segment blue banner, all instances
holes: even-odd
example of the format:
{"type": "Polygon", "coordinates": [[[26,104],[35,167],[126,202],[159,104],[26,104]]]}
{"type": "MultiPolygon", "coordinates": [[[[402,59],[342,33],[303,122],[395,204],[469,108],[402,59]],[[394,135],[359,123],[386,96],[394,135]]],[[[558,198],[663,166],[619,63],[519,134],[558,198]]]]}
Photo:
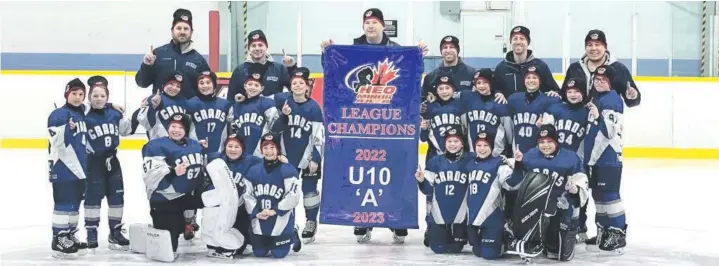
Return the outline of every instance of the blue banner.
{"type": "Polygon", "coordinates": [[[323,108],[326,135],[323,168],[322,198],[319,222],[326,224],[345,225],[365,227],[418,228],[418,190],[414,174],[417,169],[421,94],[420,80],[423,72],[423,63],[420,49],[416,47],[336,46],[326,48],[322,64],[324,69],[323,108]]]}

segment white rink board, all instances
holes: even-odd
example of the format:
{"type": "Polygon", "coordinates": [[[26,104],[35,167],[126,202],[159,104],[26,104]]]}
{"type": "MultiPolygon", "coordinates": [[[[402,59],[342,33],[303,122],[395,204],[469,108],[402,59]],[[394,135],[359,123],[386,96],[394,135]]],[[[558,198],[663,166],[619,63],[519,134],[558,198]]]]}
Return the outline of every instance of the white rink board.
{"type": "MultiPolygon", "coordinates": [[[[626,208],[628,228],[628,252],[621,257],[599,257],[584,250],[584,245],[578,245],[576,256],[570,264],[593,265],[719,265],[719,251],[716,247],[719,231],[711,211],[711,196],[719,185],[715,172],[717,161],[662,161],[630,160],[625,163],[622,197],[626,208]]],[[[50,249],[51,235],[52,193],[51,185],[47,180],[46,155],[44,150],[0,150],[0,169],[6,169],[0,180],[0,195],[1,209],[4,219],[0,219],[0,265],[169,265],[145,259],[144,255],[107,250],[107,207],[104,202],[100,228],[100,247],[95,254],[72,260],[57,260],[52,258],[50,249]]],[[[204,245],[198,242],[193,247],[181,239],[180,250],[181,256],[173,265],[334,265],[524,265],[517,257],[510,257],[495,261],[487,261],[473,256],[466,247],[463,255],[436,255],[422,245],[422,231],[411,229],[405,245],[392,245],[390,230],[378,228],[374,231],[372,243],[362,245],[355,242],[351,227],[320,225],[316,242],[305,246],[299,253],[291,252],[284,260],[251,257],[230,261],[204,257],[204,245]]],[[[140,177],[141,165],[139,151],[120,151],[119,158],[122,163],[125,181],[125,223],[150,223],[148,203],[144,194],[144,185],[140,177]]],[[[298,206],[298,222],[304,225],[304,210],[298,206]]],[[[419,197],[420,214],[424,213],[424,199],[419,197]]],[[[594,208],[590,208],[590,233],[592,228],[594,208]]],[[[537,259],[536,264],[555,263],[545,259],[537,259]]],[[[422,219],[421,230],[426,228],[422,219]]],[[[81,228],[81,240],[85,234],[81,228]]]]}
{"type": "MultiPolygon", "coordinates": [[[[719,149],[719,138],[714,137],[719,133],[719,117],[703,110],[713,110],[719,97],[719,82],[679,81],[639,81],[637,85],[642,93],[641,106],[630,108],[625,107],[625,118],[624,141],[625,147],[658,148],[690,148],[719,149]]],[[[28,75],[14,74],[0,74],[0,86],[7,88],[22,88],[27,93],[19,97],[0,97],[0,113],[7,114],[0,117],[0,124],[6,125],[0,128],[0,138],[39,139],[47,138],[46,127],[47,117],[54,108],[53,104],[64,105],[63,91],[65,83],[77,76],[61,75],[28,75]],[[28,102],[28,95],[32,95],[32,101],[28,102]],[[34,107],[27,108],[29,103],[34,107]]],[[[150,89],[144,89],[136,86],[133,72],[128,72],[121,76],[119,71],[113,75],[106,75],[109,81],[110,93],[109,101],[123,105],[129,115],[140,106],[141,99],[150,95],[150,89]]],[[[144,139],[144,130],[140,129],[134,137],[144,139]]],[[[78,76],[83,82],[87,80],[89,76],[78,76]]]]}

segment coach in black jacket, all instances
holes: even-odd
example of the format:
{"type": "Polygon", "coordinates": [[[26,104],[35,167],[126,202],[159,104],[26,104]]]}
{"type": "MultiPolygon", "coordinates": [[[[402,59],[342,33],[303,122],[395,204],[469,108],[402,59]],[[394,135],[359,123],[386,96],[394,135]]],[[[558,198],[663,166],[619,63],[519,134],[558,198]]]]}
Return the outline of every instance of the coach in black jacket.
{"type": "Polygon", "coordinates": [[[515,92],[523,92],[527,90],[524,84],[524,77],[529,67],[534,66],[540,77],[542,84],[540,87],[543,92],[547,92],[554,91],[554,93],[559,92],[559,86],[553,78],[551,71],[548,66],[543,60],[534,57],[532,50],[526,49],[531,41],[529,29],[523,26],[516,26],[510,33],[510,41],[512,48],[506,55],[504,60],[497,65],[494,72],[494,79],[492,83],[492,89],[495,93],[500,92],[506,99],[515,92]]]}
{"type": "Polygon", "coordinates": [[[442,57],[442,61],[439,67],[435,69],[426,75],[425,76],[422,83],[422,101],[424,101],[429,93],[433,93],[435,96],[437,95],[436,88],[432,86],[432,81],[434,81],[436,77],[445,75],[450,76],[457,94],[458,93],[463,90],[472,90],[472,84],[473,76],[476,71],[474,68],[464,63],[459,57],[460,46],[458,38],[454,36],[444,36],[440,42],[440,50],[442,57]]]}
{"type": "Polygon", "coordinates": [[[190,11],[185,9],[178,9],[173,14],[173,21],[171,29],[172,38],[171,42],[155,49],[150,48],[144,58],[139,70],[136,74],[135,79],[136,83],[139,87],[146,88],[153,84],[152,95],[163,88],[165,77],[174,72],[178,71],[182,73],[184,78],[182,84],[181,94],[188,99],[197,95],[197,79],[200,73],[210,70],[209,65],[202,55],[195,50],[191,39],[193,31],[192,24],[192,15],[190,11]]]}
{"type": "Polygon", "coordinates": [[[603,31],[594,29],[589,31],[585,38],[585,55],[578,61],[571,64],[567,70],[563,84],[561,89],[565,89],[569,80],[575,78],[586,81],[587,95],[593,96],[594,92],[592,88],[594,72],[596,68],[602,65],[611,65],[616,71],[611,83],[611,87],[619,93],[623,98],[628,107],[638,106],[641,101],[641,95],[627,67],[610,54],[607,50],[607,44],[606,37],[603,31]]]}

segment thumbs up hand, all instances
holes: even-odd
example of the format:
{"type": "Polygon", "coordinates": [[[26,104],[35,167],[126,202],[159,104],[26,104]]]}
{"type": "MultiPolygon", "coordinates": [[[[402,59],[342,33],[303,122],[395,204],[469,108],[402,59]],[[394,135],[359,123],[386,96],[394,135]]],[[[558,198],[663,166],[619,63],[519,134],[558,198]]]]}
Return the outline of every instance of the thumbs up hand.
{"type": "Polygon", "coordinates": [[[243,94],[239,93],[235,95],[235,101],[239,103],[240,102],[244,101],[245,100],[245,96],[243,94]]]}
{"type": "Polygon", "coordinates": [[[282,113],[285,115],[290,115],[292,110],[290,106],[288,105],[287,100],[286,100],[282,109],[282,113]]]}
{"type": "Polygon", "coordinates": [[[76,128],[76,123],[74,122],[72,117],[70,117],[69,121],[69,125],[71,130],[75,130],[76,128]]]}
{"type": "Polygon", "coordinates": [[[418,166],[417,170],[415,174],[415,177],[417,181],[421,183],[422,182],[425,180],[424,173],[422,169],[418,166]]]}
{"type": "Polygon", "coordinates": [[[158,89],[157,93],[151,98],[151,102],[153,106],[153,108],[157,108],[161,102],[160,90],[158,89]]]}
{"type": "Polygon", "coordinates": [[[204,139],[199,141],[199,143],[202,147],[206,149],[207,147],[208,149],[208,139],[206,138],[204,139]]]}
{"type": "Polygon", "coordinates": [[[629,81],[627,81],[626,88],[626,95],[627,99],[634,100],[638,97],[638,91],[634,88],[631,85],[629,81]]]}
{"type": "Polygon", "coordinates": [[[156,56],[154,53],[154,51],[153,46],[150,46],[148,51],[146,53],[143,58],[143,63],[150,66],[154,65],[155,59],[156,61],[156,56]]]}

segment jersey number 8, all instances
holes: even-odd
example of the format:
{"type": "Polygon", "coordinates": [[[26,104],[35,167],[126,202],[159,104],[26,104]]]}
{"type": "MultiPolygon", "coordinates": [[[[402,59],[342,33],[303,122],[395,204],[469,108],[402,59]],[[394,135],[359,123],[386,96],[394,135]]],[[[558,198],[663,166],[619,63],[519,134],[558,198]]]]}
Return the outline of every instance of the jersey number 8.
{"type": "Polygon", "coordinates": [[[270,200],[268,199],[264,199],[261,201],[261,205],[263,210],[267,209],[271,209],[272,205],[270,200]]]}
{"type": "Polygon", "coordinates": [[[105,145],[106,147],[110,147],[112,144],[112,138],[110,136],[106,136],[104,139],[105,145]]]}

